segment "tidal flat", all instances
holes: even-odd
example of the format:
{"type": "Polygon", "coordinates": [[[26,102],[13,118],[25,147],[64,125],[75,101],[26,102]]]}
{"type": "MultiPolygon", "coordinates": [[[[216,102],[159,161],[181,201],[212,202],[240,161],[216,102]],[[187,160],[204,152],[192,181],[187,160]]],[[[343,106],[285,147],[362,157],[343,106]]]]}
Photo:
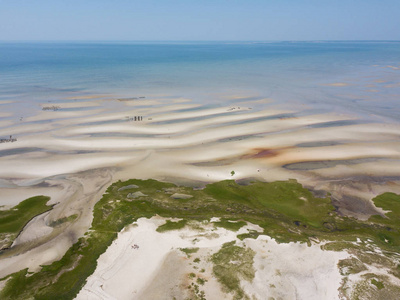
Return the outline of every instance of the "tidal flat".
{"type": "Polygon", "coordinates": [[[265,296],[294,299],[298,292],[301,299],[340,298],[354,299],[363,293],[377,297],[396,292],[398,285],[398,225],[388,210],[395,210],[400,192],[398,170],[398,126],[394,124],[337,123],[338,120],[352,120],[351,116],[328,113],[298,115],[269,107],[263,110],[253,110],[247,100],[235,101],[235,105],[218,107],[196,105],[185,99],[146,97],[154,106],[145,108],[134,100],[121,102],[112,97],[93,99],[92,110],[63,111],[63,102],[57,102],[61,109],[54,111],[41,111],[23,122],[41,122],[27,125],[18,123],[13,127],[20,135],[17,142],[3,145],[1,194],[5,197],[3,212],[11,214],[25,196],[46,195],[47,206],[32,215],[18,232],[6,233],[8,247],[0,253],[1,296],[7,299],[27,299],[33,295],[38,299],[93,299],[132,299],[172,297],[179,299],[224,299],[253,297],[261,299],[265,296]],[[231,252],[246,257],[246,261],[221,259],[231,252]],[[132,121],[130,117],[138,113],[146,116],[144,121],[132,121]],[[246,272],[235,277],[237,263],[246,272]],[[200,248],[189,256],[182,249],[200,248]],[[123,283],[124,278],[133,278],[137,284],[123,283]],[[329,277],[329,284],[322,284],[324,274],[329,277]],[[317,168],[308,167],[316,161],[321,162],[317,168]],[[314,262],[313,257],[320,257],[321,262],[314,262]],[[330,127],[317,125],[329,122],[330,127]],[[305,274],[313,274],[304,281],[305,274]]]}

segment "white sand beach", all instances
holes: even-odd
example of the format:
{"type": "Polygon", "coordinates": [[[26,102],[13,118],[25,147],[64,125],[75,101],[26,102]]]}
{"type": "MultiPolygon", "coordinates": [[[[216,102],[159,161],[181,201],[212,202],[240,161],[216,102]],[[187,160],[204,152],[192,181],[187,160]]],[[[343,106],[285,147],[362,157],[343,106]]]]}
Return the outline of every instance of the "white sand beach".
{"type": "Polygon", "coordinates": [[[201,232],[188,228],[163,233],[159,233],[154,230],[165,222],[164,218],[154,217],[150,219],[141,218],[132,226],[121,232],[117,239],[99,259],[97,269],[88,279],[87,283],[75,299],[173,299],[185,299],[190,295],[185,293],[186,287],[177,292],[173,287],[187,284],[188,275],[192,272],[208,280],[203,287],[206,295],[206,299],[232,299],[232,295],[224,294],[220,285],[212,280],[212,264],[207,263],[211,256],[220,249],[223,243],[234,241],[239,245],[253,249],[256,253],[254,265],[256,271],[254,280],[250,282],[243,280],[241,284],[247,295],[256,299],[267,299],[271,297],[278,299],[339,299],[338,291],[342,279],[336,266],[339,260],[350,256],[344,252],[329,252],[321,250],[319,245],[308,246],[300,243],[279,244],[267,236],[260,236],[256,239],[247,239],[242,242],[236,237],[237,234],[244,233],[249,229],[258,229],[250,224],[236,233],[222,228],[214,229],[212,222],[199,225],[207,230],[201,232]],[[199,247],[199,251],[189,259],[179,248],[199,247]],[[161,283],[156,279],[158,274],[171,274],[172,271],[174,276],[166,276],[161,283]],[[178,266],[170,263],[164,264],[172,256],[176,256],[178,266]],[[199,263],[194,270],[193,265],[194,257],[199,258],[199,263]],[[148,297],[154,294],[154,285],[159,291],[156,298],[148,297]],[[204,272],[200,272],[200,268],[204,268],[204,272]]]}

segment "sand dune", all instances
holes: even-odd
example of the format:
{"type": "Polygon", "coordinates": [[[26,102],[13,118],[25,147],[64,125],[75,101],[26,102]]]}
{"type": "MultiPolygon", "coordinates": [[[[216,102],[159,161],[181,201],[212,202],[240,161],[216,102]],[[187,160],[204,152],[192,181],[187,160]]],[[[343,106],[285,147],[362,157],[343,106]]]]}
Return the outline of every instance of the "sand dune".
{"type": "Polygon", "coordinates": [[[147,287],[151,287],[153,293],[156,285],[163,293],[158,294],[157,299],[186,299],[184,281],[190,272],[200,272],[190,267],[190,262],[179,248],[188,248],[195,247],[199,248],[199,268],[204,268],[204,272],[200,275],[208,279],[203,288],[207,299],[231,299],[231,295],[224,294],[220,285],[212,280],[212,264],[206,263],[210,256],[221,248],[223,243],[234,241],[239,245],[247,246],[256,251],[255,264],[256,273],[253,282],[242,281],[241,283],[248,296],[263,299],[270,297],[286,299],[339,299],[337,291],[341,283],[341,277],[336,265],[339,260],[349,256],[344,252],[330,252],[322,251],[318,245],[309,246],[299,243],[279,244],[267,236],[260,236],[256,240],[246,239],[243,243],[235,236],[250,229],[255,230],[254,226],[244,227],[237,233],[221,228],[213,229],[212,222],[208,225],[200,224],[206,231],[201,232],[188,228],[177,231],[172,231],[160,234],[154,230],[166,220],[162,218],[154,217],[150,219],[141,218],[136,223],[138,227],[132,227],[121,232],[117,239],[99,259],[97,269],[88,279],[87,283],[75,299],[150,299],[152,294],[147,287]],[[177,257],[175,263],[179,264],[178,269],[174,264],[162,262],[170,259],[172,254],[177,257]],[[174,272],[174,276],[167,276],[161,281],[155,279],[159,273],[170,274],[174,272]],[[182,286],[179,291],[174,291],[173,286],[182,286]],[[212,229],[212,237],[208,236],[212,229]],[[134,249],[133,244],[140,247],[134,249]]]}

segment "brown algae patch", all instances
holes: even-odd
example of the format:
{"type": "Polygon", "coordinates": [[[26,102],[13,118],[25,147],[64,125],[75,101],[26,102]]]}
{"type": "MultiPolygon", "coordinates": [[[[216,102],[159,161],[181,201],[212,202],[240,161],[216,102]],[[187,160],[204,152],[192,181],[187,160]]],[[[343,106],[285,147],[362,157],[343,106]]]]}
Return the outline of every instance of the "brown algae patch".
{"type": "Polygon", "coordinates": [[[272,158],[276,157],[280,155],[286,150],[291,148],[293,147],[287,147],[285,148],[276,149],[272,148],[256,148],[249,150],[247,154],[242,155],[240,158],[243,159],[257,159],[268,158],[272,158]]]}

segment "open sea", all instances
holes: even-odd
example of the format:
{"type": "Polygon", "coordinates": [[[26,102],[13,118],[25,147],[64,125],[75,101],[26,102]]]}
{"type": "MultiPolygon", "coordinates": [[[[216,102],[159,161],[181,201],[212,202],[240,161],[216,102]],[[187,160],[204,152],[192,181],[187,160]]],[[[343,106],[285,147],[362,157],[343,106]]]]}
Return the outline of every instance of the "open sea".
{"type": "Polygon", "coordinates": [[[0,44],[0,111],[18,111],[20,115],[29,115],[31,111],[40,109],[38,104],[48,101],[55,102],[69,95],[107,94],[127,97],[131,96],[163,95],[188,98],[206,105],[225,105],[236,96],[258,99],[269,98],[276,107],[307,113],[326,112],[350,113],[365,119],[387,122],[399,122],[400,115],[400,42],[273,42],[269,43],[255,42],[216,42],[166,43],[160,42],[146,43],[142,42],[56,43],[49,42],[33,43],[4,43],[0,44]]]}

